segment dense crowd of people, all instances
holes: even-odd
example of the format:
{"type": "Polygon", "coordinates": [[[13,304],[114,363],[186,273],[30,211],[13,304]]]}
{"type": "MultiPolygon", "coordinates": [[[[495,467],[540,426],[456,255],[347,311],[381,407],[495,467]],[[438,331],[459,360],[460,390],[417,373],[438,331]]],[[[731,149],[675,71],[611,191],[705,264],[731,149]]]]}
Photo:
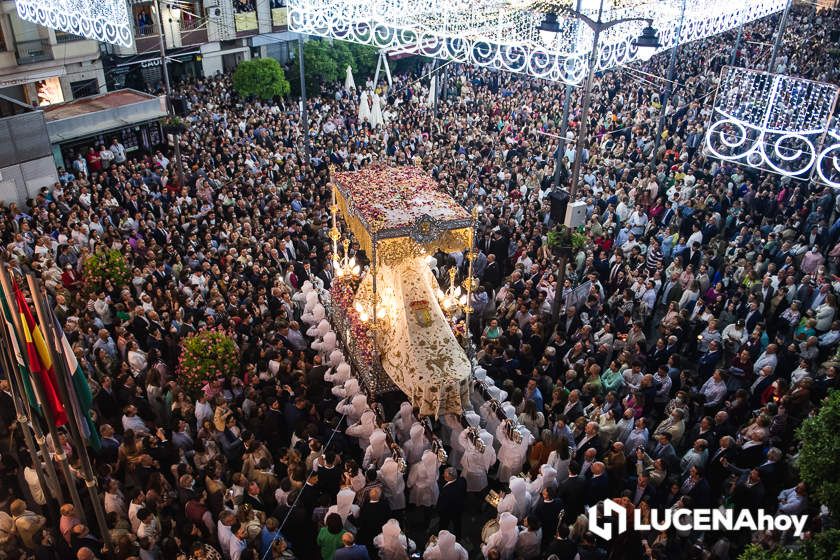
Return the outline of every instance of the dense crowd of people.
{"type": "MultiPolygon", "coordinates": [[[[452,64],[438,106],[428,107],[420,73],[398,75],[383,94],[389,121],[376,130],[359,121],[357,94],[336,88],[308,101],[310,136],[304,142],[297,103],[259,103],[236,97],[228,75],[181,84],[178,90],[189,102],[188,128],[180,141],[186,168],[181,182],[167,150],[140,159],[99,147],[96,170],[70,162],[59,183],[22,206],[0,205],[0,251],[17,269],[38,271],[95,395],[95,418],[103,444],[93,457],[110,533],[100,535],[92,512],[57,503],[35,475],[5,382],[0,380],[3,435],[0,538],[4,558],[101,559],[401,559],[416,553],[427,559],[732,558],[751,539],[768,546],[793,540],[788,533],[629,532],[606,543],[587,530],[586,508],[612,496],[643,510],[717,506],[809,514],[809,533],[832,522],[790,467],[798,449],[794,430],[838,384],[840,209],[832,189],[737,167],[703,156],[702,143],[716,77],[731,55],[735,32],[681,47],[662,142],[654,143],[668,56],[597,76],[578,196],[586,202],[585,244],[562,270],[547,237],[564,87],[452,64]],[[331,286],[329,165],[351,170],[379,161],[423,167],[466,208],[482,204],[473,270],[481,286],[473,293],[476,377],[518,427],[515,438],[477,387],[462,418],[444,417],[434,423],[449,455],[442,466],[407,404],[393,418],[393,435],[408,464],[403,474],[367,408],[377,396],[362,396],[358,382],[317,349],[302,318],[304,290],[331,286]],[[183,338],[205,328],[223,328],[241,350],[242,370],[191,395],[180,386],[176,363],[183,338]],[[120,249],[132,267],[131,282],[89,294],[84,288],[84,261],[101,248],[120,249]],[[588,281],[592,288],[574,305],[562,305],[564,298],[588,281]]],[[[836,83],[836,66],[825,50],[839,15],[794,7],[777,70],[836,83]]],[[[748,24],[736,60],[749,67],[765,66],[776,17],[748,24]]],[[[462,252],[435,255],[442,283],[454,265],[463,279],[468,265],[462,252]]],[[[64,436],[59,444],[72,463],[84,496],[78,451],[64,436]]],[[[565,184],[576,152],[568,142],[559,172],[565,184]]],[[[573,108],[569,131],[573,137],[582,116],[573,108]]]]}

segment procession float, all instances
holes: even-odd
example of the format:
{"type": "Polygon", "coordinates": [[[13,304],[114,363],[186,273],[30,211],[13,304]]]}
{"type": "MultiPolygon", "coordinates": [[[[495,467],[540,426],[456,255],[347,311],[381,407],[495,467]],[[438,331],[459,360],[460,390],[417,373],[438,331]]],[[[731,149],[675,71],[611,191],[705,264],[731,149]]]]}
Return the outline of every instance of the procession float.
{"type": "Polygon", "coordinates": [[[423,171],[411,166],[395,167],[372,165],[360,171],[331,173],[333,199],[331,239],[333,243],[335,276],[330,289],[329,313],[337,336],[347,352],[359,378],[370,395],[400,389],[420,415],[436,417],[446,413],[460,414],[469,400],[471,368],[464,328],[469,320],[472,281],[457,286],[452,273],[444,291],[429,265],[431,255],[440,250],[447,253],[462,250],[469,259],[472,251],[474,217],[448,195],[439,190],[435,181],[423,171]],[[358,245],[358,251],[351,257],[350,240],[341,236],[337,226],[340,215],[358,245]]]}

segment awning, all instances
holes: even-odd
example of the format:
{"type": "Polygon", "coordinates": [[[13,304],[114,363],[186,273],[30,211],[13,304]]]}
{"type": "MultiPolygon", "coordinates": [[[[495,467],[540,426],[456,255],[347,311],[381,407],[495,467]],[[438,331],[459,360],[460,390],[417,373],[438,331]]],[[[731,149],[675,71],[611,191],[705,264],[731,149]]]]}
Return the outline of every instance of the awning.
{"type": "Polygon", "coordinates": [[[45,111],[50,142],[56,144],[101,133],[108,130],[118,129],[160,119],[166,115],[165,101],[163,97],[158,97],[127,89],[85,98],[66,103],[48,107],[45,111]]]}
{"type": "Polygon", "coordinates": [[[9,87],[44,80],[53,77],[62,76],[66,75],[66,68],[63,66],[39,70],[34,70],[27,72],[20,72],[12,74],[8,74],[0,77],[0,87],[9,87]]]}
{"type": "Polygon", "coordinates": [[[248,39],[249,43],[251,47],[259,47],[276,43],[294,41],[298,39],[299,34],[294,32],[278,32],[274,33],[265,33],[254,36],[248,39]]]}
{"type": "MultiPolygon", "coordinates": [[[[140,65],[144,67],[159,66],[161,63],[159,52],[152,52],[134,56],[124,57],[124,61],[116,64],[116,68],[140,65]]],[[[190,49],[185,51],[171,50],[167,50],[167,59],[181,62],[186,61],[192,57],[203,54],[199,49],[190,49]]]]}

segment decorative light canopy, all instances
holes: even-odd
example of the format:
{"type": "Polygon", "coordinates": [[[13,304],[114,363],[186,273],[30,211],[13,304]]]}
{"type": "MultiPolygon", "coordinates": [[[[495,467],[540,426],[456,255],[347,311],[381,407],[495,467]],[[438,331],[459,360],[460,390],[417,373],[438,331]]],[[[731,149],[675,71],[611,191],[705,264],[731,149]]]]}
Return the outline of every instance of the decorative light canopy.
{"type": "Polygon", "coordinates": [[[727,161],[801,180],[807,180],[814,171],[828,183],[833,182],[822,176],[836,177],[836,172],[829,171],[837,162],[831,155],[840,151],[830,147],[820,151],[838,95],[838,86],[787,76],[734,67],[723,67],[711,117],[706,136],[705,149],[711,156],[727,161]],[[827,158],[831,159],[830,165],[822,165],[827,158]]]}
{"type": "MultiPolygon", "coordinates": [[[[409,53],[529,75],[533,77],[574,84],[582,82],[587,75],[589,55],[593,41],[592,30],[569,13],[574,0],[288,0],[290,31],[370,45],[394,53],[409,53]]],[[[654,29],[660,30],[657,52],[669,49],[679,43],[691,42],[736,28],[742,22],[753,21],[784,9],[788,0],[694,0],[688,3],[679,37],[675,23],[680,20],[684,0],[604,0],[603,21],[631,18],[650,18],[654,29]]],[[[641,58],[638,41],[646,26],[645,22],[635,21],[615,26],[601,35],[595,70],[606,70],[641,58]]],[[[597,20],[600,3],[587,0],[582,3],[581,13],[597,20]]]]}
{"type": "Polygon", "coordinates": [[[833,126],[829,129],[824,141],[823,148],[817,156],[817,161],[814,167],[815,173],[814,179],[821,183],[826,184],[836,189],[840,189],[840,123],[835,119],[833,126]]]}
{"type": "Polygon", "coordinates": [[[94,40],[131,48],[133,43],[132,22],[128,9],[128,2],[120,0],[15,0],[18,16],[22,19],[53,29],[85,37],[94,40]]]}

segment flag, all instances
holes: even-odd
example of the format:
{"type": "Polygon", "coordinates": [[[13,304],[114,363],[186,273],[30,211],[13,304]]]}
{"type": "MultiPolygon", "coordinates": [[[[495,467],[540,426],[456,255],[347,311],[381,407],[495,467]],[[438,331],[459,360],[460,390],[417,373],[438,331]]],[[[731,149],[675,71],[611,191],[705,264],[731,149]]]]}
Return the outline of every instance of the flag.
{"type": "MultiPolygon", "coordinates": [[[[93,396],[86,375],[78,362],[73,349],[63,330],[59,320],[53,314],[48,311],[53,321],[55,335],[58,340],[56,346],[60,344],[66,367],[71,379],[73,391],[70,397],[75,417],[79,425],[80,432],[85,438],[94,450],[98,451],[100,447],[100,440],[97,428],[91,417],[91,410],[93,406],[93,396]]],[[[59,375],[64,374],[59,371],[59,375]]]]}
{"type": "Polygon", "coordinates": [[[36,394],[33,388],[29,370],[27,369],[22,352],[19,338],[20,334],[14,325],[13,321],[13,317],[10,305],[12,298],[6,294],[0,284],[0,310],[2,313],[2,321],[5,321],[16,364],[19,370],[24,389],[30,408],[39,414],[42,413],[36,394]]]}
{"type": "Polygon", "coordinates": [[[21,320],[22,337],[26,344],[26,351],[28,356],[31,373],[40,380],[46,402],[42,404],[48,407],[52,414],[53,420],[56,426],[61,426],[66,424],[68,420],[67,414],[58,394],[55,372],[45,340],[19,287],[15,284],[14,288],[17,305],[21,320]]]}

